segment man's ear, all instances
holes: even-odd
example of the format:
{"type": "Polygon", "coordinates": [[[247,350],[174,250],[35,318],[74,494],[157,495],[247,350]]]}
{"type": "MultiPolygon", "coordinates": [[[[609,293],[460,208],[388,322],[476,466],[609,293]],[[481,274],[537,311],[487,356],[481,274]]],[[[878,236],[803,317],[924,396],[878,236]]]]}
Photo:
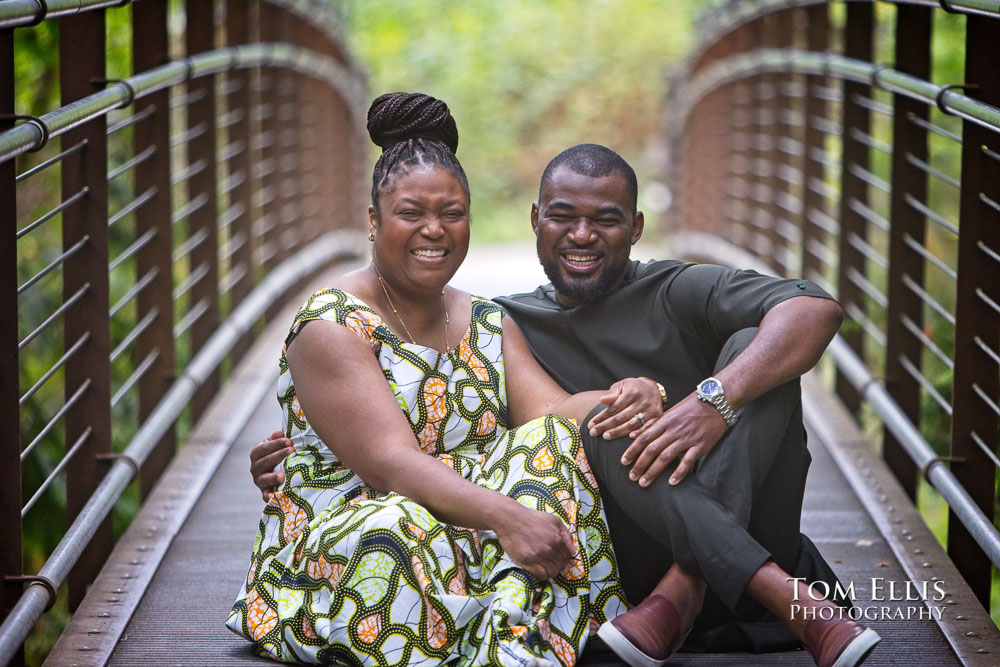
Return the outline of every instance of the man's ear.
{"type": "Polygon", "coordinates": [[[538,215],[539,213],[538,202],[533,202],[531,208],[530,216],[531,224],[534,233],[537,235],[538,231],[538,215]]]}
{"type": "Polygon", "coordinates": [[[631,242],[633,245],[640,240],[644,227],[644,215],[642,211],[636,211],[633,223],[633,226],[631,236],[631,242]]]}

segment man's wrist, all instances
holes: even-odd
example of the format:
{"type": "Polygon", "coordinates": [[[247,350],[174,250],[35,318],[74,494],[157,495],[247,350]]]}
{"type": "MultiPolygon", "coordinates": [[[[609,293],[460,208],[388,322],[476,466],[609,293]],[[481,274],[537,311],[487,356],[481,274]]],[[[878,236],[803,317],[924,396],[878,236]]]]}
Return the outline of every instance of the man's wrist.
{"type": "Polygon", "coordinates": [[[666,411],[667,408],[668,398],[666,391],[663,385],[655,380],[651,378],[645,377],[640,378],[647,380],[653,383],[658,391],[661,399],[661,405],[663,410],[666,411]]]}
{"type": "Polygon", "coordinates": [[[727,427],[732,426],[737,420],[737,416],[734,410],[727,400],[722,382],[717,377],[708,377],[696,386],[695,393],[698,399],[711,405],[718,411],[726,423],[727,427]]]}

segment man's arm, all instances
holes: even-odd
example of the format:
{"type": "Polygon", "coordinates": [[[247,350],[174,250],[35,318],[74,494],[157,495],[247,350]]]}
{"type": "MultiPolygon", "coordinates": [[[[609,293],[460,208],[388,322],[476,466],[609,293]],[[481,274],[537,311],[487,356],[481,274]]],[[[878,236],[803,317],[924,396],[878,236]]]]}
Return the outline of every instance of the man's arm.
{"type": "MultiPolygon", "coordinates": [[[[771,308],[761,321],[756,336],[743,352],[727,366],[715,375],[725,387],[727,401],[737,410],[778,385],[800,376],[814,366],[837,331],[843,318],[843,310],[835,301],[817,297],[801,296],[787,299],[771,308]]],[[[671,462],[680,457],[677,467],[670,479],[671,484],[679,483],[698,459],[708,453],[725,433],[726,423],[714,406],[699,400],[693,392],[657,419],[637,432],[635,439],[623,455],[622,464],[632,466],[630,477],[647,487],[671,462]]]]}

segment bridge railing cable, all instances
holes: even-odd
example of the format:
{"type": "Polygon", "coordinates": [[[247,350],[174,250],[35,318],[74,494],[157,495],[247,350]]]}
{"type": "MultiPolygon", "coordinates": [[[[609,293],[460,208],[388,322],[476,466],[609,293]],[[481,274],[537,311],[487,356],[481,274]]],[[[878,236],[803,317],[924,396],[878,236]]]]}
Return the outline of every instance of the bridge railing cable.
{"type": "Polygon", "coordinates": [[[0,413],[1,513],[10,518],[0,549],[1,664],[22,661],[22,644],[41,614],[57,602],[73,610],[112,549],[114,520],[128,520],[127,508],[150,492],[190,425],[200,416],[228,370],[248,347],[260,322],[312,273],[339,257],[360,252],[364,206],[363,78],[346,53],[333,4],[298,0],[209,2],[16,0],[0,3],[0,218],[6,222],[0,240],[0,308],[18,319],[0,328],[0,413]],[[33,42],[58,49],[59,108],[42,110],[25,90],[45,90],[23,75],[33,42]]]}
{"type": "Polygon", "coordinates": [[[1000,269],[1000,72],[990,54],[1000,39],[1000,2],[966,1],[870,3],[761,0],[729,2],[702,25],[703,38],[683,73],[674,78],[670,99],[671,231],[679,244],[705,233],[726,239],[766,262],[778,274],[808,277],[839,297],[848,317],[831,351],[837,365],[836,390],[849,407],[881,420],[882,455],[911,497],[926,503],[920,480],[924,479],[949,503],[946,548],[984,605],[989,609],[992,569],[1000,564],[1000,534],[995,527],[1000,411],[1000,283],[994,279],[1000,269]]]}

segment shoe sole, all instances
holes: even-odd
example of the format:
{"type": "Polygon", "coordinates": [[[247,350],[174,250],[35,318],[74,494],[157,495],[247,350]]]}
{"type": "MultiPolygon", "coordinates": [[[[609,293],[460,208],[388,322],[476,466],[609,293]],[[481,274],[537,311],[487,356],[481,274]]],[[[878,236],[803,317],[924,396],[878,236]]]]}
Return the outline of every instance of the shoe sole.
{"type": "Polygon", "coordinates": [[[631,667],[656,667],[665,664],[668,660],[660,660],[652,658],[636,647],[609,621],[601,625],[597,634],[614,653],[631,667]]]}
{"type": "Polygon", "coordinates": [[[866,628],[863,633],[857,636],[844,650],[831,667],[855,667],[861,664],[880,640],[880,636],[872,629],[866,628]]]}

